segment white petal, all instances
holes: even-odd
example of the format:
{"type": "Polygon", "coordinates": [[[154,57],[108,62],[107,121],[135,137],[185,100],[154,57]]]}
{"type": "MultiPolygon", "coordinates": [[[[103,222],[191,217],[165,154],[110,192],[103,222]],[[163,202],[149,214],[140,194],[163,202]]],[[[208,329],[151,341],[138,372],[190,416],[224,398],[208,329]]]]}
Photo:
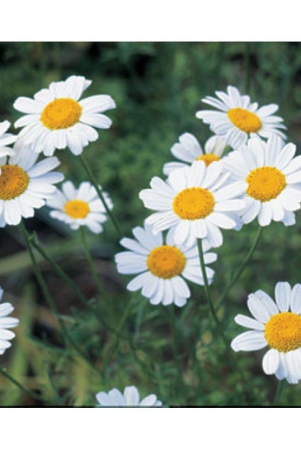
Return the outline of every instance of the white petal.
{"type": "Polygon", "coordinates": [[[275,291],[275,298],[280,311],[283,312],[287,312],[289,309],[291,292],[291,288],[288,282],[279,282],[276,284],[275,291]]]}
{"type": "Polygon", "coordinates": [[[262,331],[265,329],[264,325],[260,322],[244,315],[240,314],[239,314],[234,317],[235,322],[242,326],[255,330],[262,331]]]}
{"type": "Polygon", "coordinates": [[[268,375],[275,374],[278,369],[280,363],[279,352],[275,349],[271,349],[264,355],[263,359],[262,364],[264,372],[268,375]]]}
{"type": "Polygon", "coordinates": [[[126,387],[124,391],[124,395],[125,401],[127,406],[137,406],[139,403],[140,398],[139,393],[137,388],[133,386],[128,386],[130,387],[126,387]]]}
{"type": "Polygon", "coordinates": [[[231,342],[231,346],[234,351],[253,351],[258,350],[264,348],[267,344],[266,339],[265,341],[264,333],[261,331],[247,331],[239,335],[231,342]]]}
{"type": "Polygon", "coordinates": [[[257,294],[250,294],[247,301],[247,304],[250,311],[257,321],[262,322],[260,323],[265,323],[270,319],[271,315],[265,304],[261,301],[262,300],[255,295],[257,294]]]}

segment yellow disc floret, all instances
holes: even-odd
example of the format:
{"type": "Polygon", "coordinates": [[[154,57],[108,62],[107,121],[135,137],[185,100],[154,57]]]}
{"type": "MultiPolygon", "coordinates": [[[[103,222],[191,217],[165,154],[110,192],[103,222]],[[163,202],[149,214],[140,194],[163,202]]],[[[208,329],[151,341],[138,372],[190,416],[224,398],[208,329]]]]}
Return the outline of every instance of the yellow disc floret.
{"type": "Polygon", "coordinates": [[[41,116],[41,121],[46,128],[53,130],[65,129],[70,127],[76,124],[79,120],[82,112],[82,108],[78,102],[70,98],[58,98],[49,103],[43,110],[41,116]]]}
{"type": "Polygon", "coordinates": [[[155,248],[151,251],[147,259],[147,264],[148,268],[152,274],[160,278],[169,279],[178,275],[182,273],[186,264],[186,259],[184,255],[178,248],[168,245],[164,245],[155,248]]]}
{"type": "Polygon", "coordinates": [[[74,219],[84,219],[89,214],[90,210],[88,203],[82,200],[77,199],[71,200],[65,203],[64,208],[64,209],[67,215],[74,219]]]}
{"type": "Polygon", "coordinates": [[[259,117],[254,113],[242,108],[232,108],[234,109],[229,109],[227,113],[228,117],[233,124],[242,131],[247,133],[258,132],[262,127],[262,123],[259,117]]]}
{"type": "Polygon", "coordinates": [[[0,184],[0,199],[5,200],[11,200],[15,198],[20,196],[24,192],[25,192],[28,186],[30,179],[28,175],[21,167],[12,165],[4,165],[1,167],[0,184]]]}
{"type": "Polygon", "coordinates": [[[286,186],[286,179],[282,172],[276,168],[268,166],[264,166],[251,171],[246,179],[247,184],[248,182],[247,194],[255,199],[263,202],[271,200],[278,197],[278,196],[286,186]]]}
{"type": "Polygon", "coordinates": [[[210,191],[202,188],[196,187],[187,188],[182,191],[174,198],[173,205],[173,210],[181,219],[186,220],[192,220],[201,219],[206,217],[211,214],[214,208],[215,202],[214,198],[210,191]]]}
{"type": "Polygon", "coordinates": [[[196,160],[199,160],[204,161],[205,165],[208,167],[212,162],[217,161],[220,159],[218,155],[209,153],[207,154],[203,154],[196,158],[196,160]]]}
{"type": "Polygon", "coordinates": [[[265,326],[265,337],[269,346],[281,352],[287,352],[301,347],[301,317],[295,313],[289,312],[281,312],[271,317],[265,326]]]}

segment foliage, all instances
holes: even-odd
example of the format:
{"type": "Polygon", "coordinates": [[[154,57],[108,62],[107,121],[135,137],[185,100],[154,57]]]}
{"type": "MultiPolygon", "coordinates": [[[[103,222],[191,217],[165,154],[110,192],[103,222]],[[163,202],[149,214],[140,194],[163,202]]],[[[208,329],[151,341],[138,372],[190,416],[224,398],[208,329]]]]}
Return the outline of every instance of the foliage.
{"type": "MultiPolygon", "coordinates": [[[[0,359],[2,368],[32,393],[25,392],[8,379],[0,375],[0,404],[4,406],[58,405],[65,406],[95,406],[95,393],[129,385],[138,385],[142,396],[153,392],[168,406],[268,406],[273,400],[277,384],[275,378],[262,375],[260,352],[236,355],[247,383],[242,382],[215,330],[202,289],[192,287],[193,295],[184,308],[152,306],[141,295],[128,293],[125,288],[127,278],[118,275],[114,263],[114,254],[120,250],[119,238],[111,224],[107,222],[101,235],[90,236],[88,241],[105,294],[99,298],[96,284],[86,263],[78,233],[72,233],[50,218],[46,207],[26,223],[28,228],[37,232],[42,246],[89,298],[89,304],[85,306],[39,254],[39,263],[63,321],[68,328],[71,337],[88,357],[83,359],[62,337],[57,320],[45,302],[34,275],[30,261],[17,229],[8,226],[0,232],[1,252],[0,283],[5,292],[6,300],[17,306],[15,316],[21,319],[12,348],[0,359]]],[[[11,105],[18,96],[32,96],[39,89],[75,73],[93,81],[88,95],[103,93],[111,95],[117,103],[117,109],[109,112],[114,124],[110,130],[100,132],[100,139],[84,150],[97,179],[113,199],[115,217],[121,225],[124,236],[130,236],[132,227],[140,225],[148,214],[138,197],[138,192],[149,186],[150,179],[156,175],[161,176],[163,163],[172,160],[170,148],[183,132],[192,132],[202,144],[209,135],[208,128],[195,118],[202,97],[233,84],[261,104],[278,103],[288,129],[288,140],[300,145],[301,71],[300,43],[182,42],[14,42],[0,44],[0,87],[1,91],[0,120],[8,119],[13,123],[19,116],[11,105]]],[[[252,260],[228,296],[219,314],[227,324],[226,331],[231,339],[239,330],[232,319],[236,313],[246,313],[246,296],[259,288],[271,294],[277,280],[286,280],[293,284],[300,282],[301,221],[298,211],[296,226],[291,230],[280,223],[271,225],[265,230],[252,260]]],[[[230,231],[224,234],[225,245],[217,251],[219,260],[213,266],[216,272],[212,291],[217,298],[251,245],[257,226],[251,223],[240,232],[230,231]]],[[[57,152],[65,178],[78,184],[86,178],[82,167],[68,150],[57,152]]],[[[281,405],[300,405],[301,386],[285,388],[281,405]]]]}

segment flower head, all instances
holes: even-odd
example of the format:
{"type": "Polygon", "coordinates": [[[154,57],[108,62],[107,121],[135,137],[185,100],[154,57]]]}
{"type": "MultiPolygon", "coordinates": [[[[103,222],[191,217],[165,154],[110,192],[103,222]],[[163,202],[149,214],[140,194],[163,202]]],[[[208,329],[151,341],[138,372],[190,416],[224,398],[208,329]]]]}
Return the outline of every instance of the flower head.
{"type": "Polygon", "coordinates": [[[192,245],[197,238],[207,239],[211,247],[219,247],[223,241],[220,229],[237,229],[240,225],[240,220],[237,213],[245,206],[244,201],[238,198],[244,192],[244,187],[239,183],[228,183],[229,173],[225,171],[221,160],[207,167],[203,161],[194,161],[191,166],[175,170],[171,172],[166,182],[155,176],[151,181],[151,189],[143,189],[139,195],[146,207],[158,211],[146,219],[147,224],[152,224],[154,233],[171,228],[174,229],[174,236],[176,244],[192,245]]]}
{"type": "MultiPolygon", "coordinates": [[[[101,224],[107,220],[106,211],[103,204],[99,198],[95,188],[90,182],[82,182],[77,190],[71,181],[67,181],[62,184],[62,190],[57,189],[54,195],[47,201],[47,205],[54,210],[50,211],[50,216],[64,222],[69,225],[71,229],[76,230],[83,226],[88,227],[92,232],[97,234],[102,232],[103,228],[101,224]]],[[[112,203],[107,193],[103,193],[106,202],[111,209],[112,207],[112,203]]]]}
{"type": "MultiPolygon", "coordinates": [[[[9,330],[9,328],[13,328],[19,325],[19,319],[13,318],[8,316],[15,308],[9,303],[4,303],[0,305],[0,355],[4,354],[7,348],[11,347],[10,340],[15,337],[15,333],[9,330]]],[[[0,303],[3,295],[3,290],[0,286],[0,303]]]]}
{"type": "Polygon", "coordinates": [[[196,112],[196,117],[203,120],[203,122],[210,125],[210,129],[218,135],[223,137],[227,142],[231,146],[235,149],[246,142],[249,137],[258,136],[262,138],[267,138],[274,134],[279,136],[284,139],[286,138],[285,134],[279,130],[287,128],[281,123],[284,119],[273,115],[278,109],[278,105],[274,104],[267,105],[259,108],[257,103],[251,103],[250,97],[246,95],[241,95],[237,88],[229,86],[226,93],[218,91],[216,93],[218,99],[208,96],[201,100],[221,111],[204,110],[196,112]]]}
{"type": "MultiPolygon", "coordinates": [[[[198,250],[196,245],[187,247],[175,244],[172,231],[168,233],[166,239],[166,243],[164,243],[162,233],[153,234],[151,226],[146,224],[145,228],[137,227],[133,229],[133,233],[136,239],[123,238],[120,243],[128,250],[117,254],[115,258],[117,269],[120,273],[129,275],[138,274],[127,286],[127,289],[131,291],[142,290],[142,295],[148,298],[151,304],[156,305],[161,303],[165,305],[173,303],[180,307],[186,304],[187,300],[190,296],[190,290],[185,279],[193,282],[199,285],[204,285],[204,282],[200,266],[198,250]]],[[[204,246],[205,256],[205,263],[208,264],[215,261],[217,257],[215,253],[206,253],[210,246],[205,242],[204,246]]],[[[206,267],[206,271],[209,282],[212,282],[214,271],[210,268],[206,267]]]]}
{"type": "Polygon", "coordinates": [[[27,218],[34,216],[34,209],[40,208],[45,205],[45,200],[51,197],[54,193],[56,188],[54,184],[62,181],[63,177],[61,173],[51,171],[60,164],[56,157],[46,158],[44,160],[37,162],[38,154],[33,152],[31,145],[27,146],[19,139],[14,146],[15,155],[10,157],[0,157],[0,226],[11,225],[18,225],[22,217],[27,218]]]}
{"type": "Polygon", "coordinates": [[[45,155],[52,156],[56,149],[63,149],[68,147],[74,155],[78,155],[82,153],[84,147],[98,138],[98,134],[94,127],[104,129],[108,129],[111,125],[112,121],[102,113],[116,106],[114,100],[108,95],[96,95],[80,100],[82,93],[90,86],[91,81],[86,79],[82,76],[70,76],[66,81],[52,82],[48,89],[42,89],[35,94],[33,99],[25,97],[19,97],[14,104],[14,108],[26,115],[16,121],[15,127],[24,127],[20,133],[26,143],[32,143],[35,152],[44,152],[45,155]]]}
{"type": "Polygon", "coordinates": [[[206,141],[204,151],[195,136],[190,133],[185,133],[179,136],[179,141],[172,146],[171,153],[178,159],[184,162],[170,162],[165,164],[163,168],[163,172],[165,175],[169,175],[171,171],[189,165],[196,160],[203,160],[207,166],[213,162],[220,159],[227,145],[224,139],[218,136],[212,136],[206,141]]]}
{"type": "Polygon", "coordinates": [[[247,303],[250,311],[254,318],[251,318],[240,314],[235,317],[235,322],[245,327],[251,329],[239,335],[232,341],[231,346],[234,351],[254,351],[269,346],[269,349],[263,358],[263,369],[265,373],[269,375],[274,374],[279,380],[286,379],[289,383],[296,384],[301,378],[301,284],[296,284],[292,289],[288,282],[277,282],[275,289],[275,301],[267,294],[261,290],[249,295],[247,303]]]}
{"type": "Polygon", "coordinates": [[[244,223],[249,223],[257,217],[258,221],[261,226],[268,226],[272,221],[280,221],[287,225],[291,225],[295,223],[295,216],[294,211],[300,209],[301,197],[301,156],[295,157],[296,146],[291,143],[284,145],[282,139],[276,136],[271,136],[266,143],[257,137],[249,140],[247,145],[242,147],[238,150],[232,152],[223,160],[226,167],[231,173],[234,180],[241,183],[244,187],[246,204],[245,208],[242,212],[242,219],[244,223]]]}
{"type": "Polygon", "coordinates": [[[96,394],[96,398],[98,402],[98,407],[153,407],[162,406],[162,402],[157,399],[156,395],[152,394],[149,395],[142,400],[140,400],[140,395],[138,389],[134,386],[129,386],[124,389],[123,395],[119,390],[115,388],[109,391],[108,393],[104,392],[100,392],[96,394]]]}

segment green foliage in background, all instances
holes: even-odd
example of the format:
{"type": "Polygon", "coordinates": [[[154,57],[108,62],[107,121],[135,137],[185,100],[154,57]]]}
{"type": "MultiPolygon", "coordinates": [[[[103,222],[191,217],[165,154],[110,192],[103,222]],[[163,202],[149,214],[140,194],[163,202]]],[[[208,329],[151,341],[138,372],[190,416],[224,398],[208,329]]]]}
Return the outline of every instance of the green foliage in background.
{"type": "MultiPolygon", "coordinates": [[[[114,253],[121,251],[115,231],[108,220],[101,235],[89,235],[89,242],[106,295],[100,299],[85,260],[78,233],[70,231],[51,219],[46,207],[27,223],[31,230],[36,230],[40,240],[54,260],[64,268],[90,299],[89,307],[85,308],[40,256],[39,261],[63,319],[75,341],[83,347],[91,364],[71,349],[63,350],[57,322],[49,310],[38,287],[22,240],[14,226],[0,229],[1,254],[0,283],[5,292],[5,299],[17,307],[13,315],[21,319],[12,346],[0,360],[1,367],[27,387],[28,393],[0,374],[0,406],[54,405],[67,406],[95,406],[95,393],[136,384],[143,396],[153,392],[168,406],[211,406],[270,405],[274,398],[277,380],[262,373],[260,352],[234,354],[246,376],[246,384],[242,383],[239,374],[233,369],[213,325],[202,288],[192,286],[193,296],[183,308],[153,306],[137,292],[134,296],[124,289],[128,278],[118,275],[114,263],[114,253]]],[[[163,177],[162,164],[174,160],[169,150],[183,132],[193,133],[202,145],[210,135],[209,128],[194,116],[202,106],[200,99],[232,84],[260,105],[276,103],[287,127],[288,141],[301,145],[301,43],[179,42],[6,42],[0,44],[0,121],[8,119],[13,123],[19,116],[12,106],[17,96],[32,96],[40,89],[74,74],[83,76],[93,81],[87,95],[108,94],[116,101],[117,108],[108,113],[114,124],[109,130],[100,130],[100,139],[83,150],[98,181],[113,199],[115,215],[125,236],[131,237],[131,228],[141,225],[150,212],[144,208],[138,194],[140,190],[148,187],[152,176],[163,177]]],[[[262,238],[251,262],[229,295],[220,313],[227,324],[226,331],[231,338],[242,330],[233,321],[234,315],[246,313],[246,298],[249,293],[261,289],[272,295],[277,281],[287,281],[292,284],[301,283],[301,213],[296,212],[297,225],[287,228],[281,223],[274,223],[263,230],[262,238]]],[[[223,231],[224,245],[217,250],[218,260],[212,266],[216,271],[212,292],[218,297],[250,247],[256,231],[256,223],[244,227],[241,232],[223,231]]],[[[61,161],[60,170],[77,185],[86,178],[83,168],[69,150],[57,151],[56,155],[61,161]]],[[[286,386],[281,399],[281,405],[301,406],[301,386],[286,386]]]]}

